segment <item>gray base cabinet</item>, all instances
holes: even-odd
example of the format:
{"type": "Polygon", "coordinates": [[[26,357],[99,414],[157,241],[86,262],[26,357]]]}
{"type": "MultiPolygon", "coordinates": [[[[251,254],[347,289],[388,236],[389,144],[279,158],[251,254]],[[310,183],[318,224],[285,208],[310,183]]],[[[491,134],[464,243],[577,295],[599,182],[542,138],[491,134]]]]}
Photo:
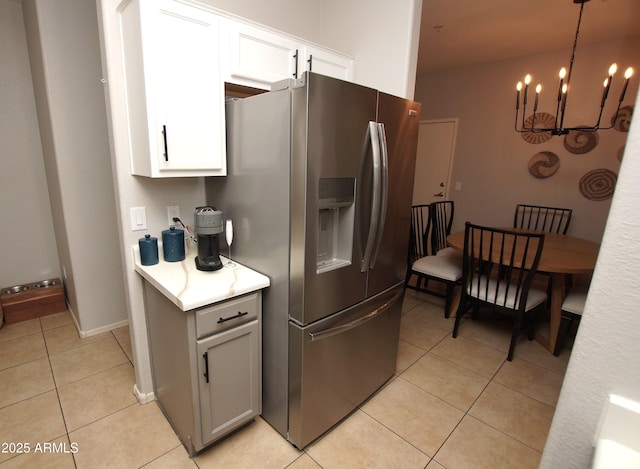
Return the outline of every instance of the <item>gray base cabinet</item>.
{"type": "Polygon", "coordinates": [[[261,290],[191,311],[183,311],[145,280],[145,297],[155,394],[161,408],[191,456],[230,432],[247,423],[262,412],[261,353],[261,290]]]}

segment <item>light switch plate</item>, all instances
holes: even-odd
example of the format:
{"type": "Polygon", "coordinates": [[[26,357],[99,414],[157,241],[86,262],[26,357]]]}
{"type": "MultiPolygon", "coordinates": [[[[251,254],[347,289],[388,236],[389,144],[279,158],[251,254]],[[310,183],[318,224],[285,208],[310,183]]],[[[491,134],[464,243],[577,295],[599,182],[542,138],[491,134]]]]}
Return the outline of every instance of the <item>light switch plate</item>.
{"type": "Polygon", "coordinates": [[[147,229],[146,209],[145,207],[131,207],[130,211],[131,219],[131,223],[132,231],[138,231],[147,229]]]}

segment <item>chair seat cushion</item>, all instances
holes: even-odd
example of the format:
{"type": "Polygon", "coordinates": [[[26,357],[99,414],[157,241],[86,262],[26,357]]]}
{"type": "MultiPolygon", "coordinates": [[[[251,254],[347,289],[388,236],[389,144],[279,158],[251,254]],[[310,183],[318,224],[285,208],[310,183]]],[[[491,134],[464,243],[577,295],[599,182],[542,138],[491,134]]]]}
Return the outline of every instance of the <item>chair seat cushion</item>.
{"type": "Polygon", "coordinates": [[[577,315],[582,315],[583,313],[587,292],[588,291],[586,287],[576,287],[571,289],[571,291],[566,296],[561,309],[577,315]]]}
{"type": "Polygon", "coordinates": [[[457,259],[461,262],[463,256],[461,252],[457,251],[451,247],[446,247],[446,248],[439,250],[436,254],[436,256],[447,257],[457,259]]]}
{"type": "Polygon", "coordinates": [[[426,256],[415,261],[412,266],[412,270],[416,272],[454,282],[459,280],[462,276],[462,264],[461,259],[456,259],[445,256],[426,256]]]}
{"type": "MultiPolygon", "coordinates": [[[[472,297],[508,308],[513,309],[517,309],[516,298],[516,287],[504,281],[500,282],[499,288],[497,289],[498,281],[494,279],[488,279],[489,284],[487,289],[487,278],[482,276],[479,283],[476,278],[467,290],[467,294],[472,297]]],[[[526,312],[546,301],[547,293],[530,287],[525,308],[526,312]]]]}

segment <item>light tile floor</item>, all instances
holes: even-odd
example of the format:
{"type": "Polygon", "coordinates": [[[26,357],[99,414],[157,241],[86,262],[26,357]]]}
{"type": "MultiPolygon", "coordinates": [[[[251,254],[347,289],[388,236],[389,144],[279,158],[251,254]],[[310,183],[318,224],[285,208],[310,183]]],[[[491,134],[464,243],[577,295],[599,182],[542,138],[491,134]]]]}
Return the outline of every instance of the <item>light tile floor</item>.
{"type": "Polygon", "coordinates": [[[303,451],[295,449],[260,417],[191,460],[155,402],[139,406],[132,392],[134,381],[129,330],[125,328],[80,340],[68,312],[5,326],[0,332],[0,463],[1,469],[17,467],[94,468],[356,468],[537,468],[562,384],[570,350],[555,358],[536,342],[519,341],[513,362],[506,361],[510,326],[501,322],[465,319],[457,339],[451,337],[453,319],[444,319],[442,300],[408,290],[403,307],[400,348],[396,376],[343,422],[303,451]],[[29,454],[17,454],[18,449],[30,448],[29,454]]]}

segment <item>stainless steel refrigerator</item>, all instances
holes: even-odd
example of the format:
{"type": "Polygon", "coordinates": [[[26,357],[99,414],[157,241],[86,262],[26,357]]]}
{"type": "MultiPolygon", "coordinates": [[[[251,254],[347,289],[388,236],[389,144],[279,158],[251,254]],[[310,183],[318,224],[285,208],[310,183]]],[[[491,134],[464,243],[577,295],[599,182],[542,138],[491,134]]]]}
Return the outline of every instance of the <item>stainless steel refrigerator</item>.
{"type": "Polygon", "coordinates": [[[215,206],[234,222],[234,238],[231,248],[231,257],[269,276],[272,284],[263,295],[263,417],[295,446],[303,448],[340,421],[376,391],[395,373],[408,243],[420,104],[377,91],[377,90],[307,72],[299,79],[277,83],[270,92],[226,103],[228,177],[206,179],[207,204],[215,206]]]}

